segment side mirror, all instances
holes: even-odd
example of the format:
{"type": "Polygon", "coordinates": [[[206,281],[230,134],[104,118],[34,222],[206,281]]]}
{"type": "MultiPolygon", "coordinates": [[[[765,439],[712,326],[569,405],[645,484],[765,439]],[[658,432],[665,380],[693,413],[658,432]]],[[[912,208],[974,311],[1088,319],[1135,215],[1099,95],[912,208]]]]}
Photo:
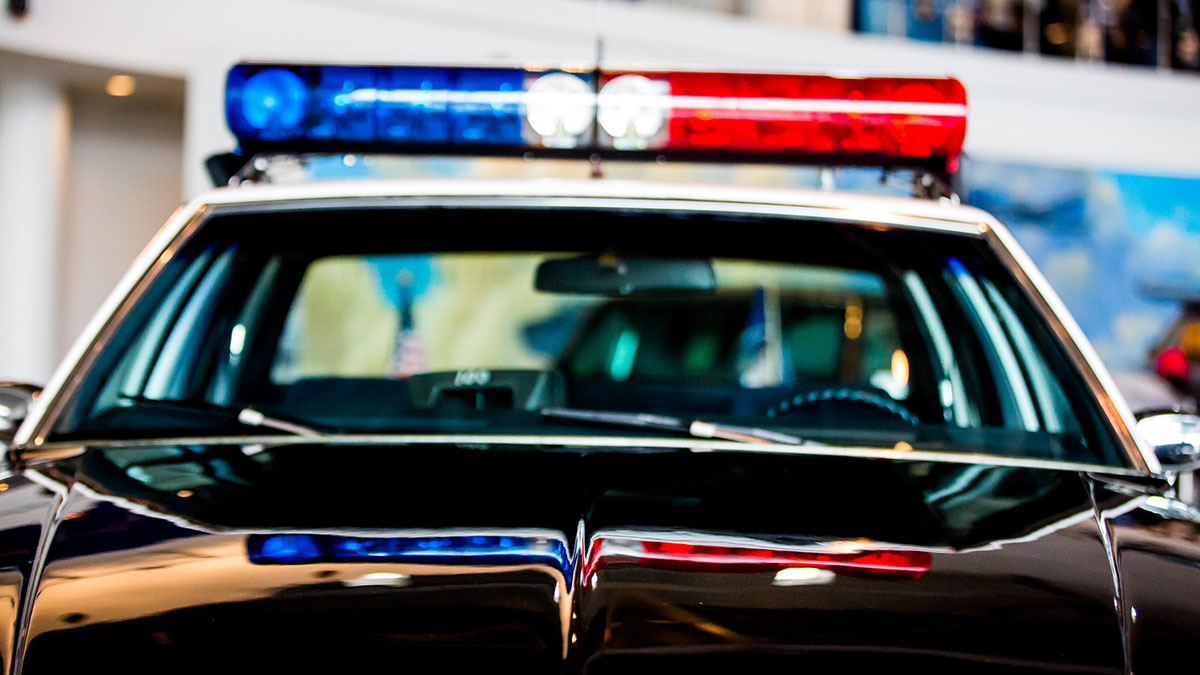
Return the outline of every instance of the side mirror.
{"type": "Polygon", "coordinates": [[[1159,414],[1151,414],[1140,418],[1136,425],[1136,431],[1146,443],[1152,447],[1164,470],[1171,473],[1178,473],[1200,469],[1200,417],[1186,413],[1168,412],[1159,414]]]}
{"type": "Polygon", "coordinates": [[[9,382],[0,382],[0,449],[7,449],[15,436],[18,428],[26,416],[34,402],[41,392],[41,387],[25,383],[9,382]]]}

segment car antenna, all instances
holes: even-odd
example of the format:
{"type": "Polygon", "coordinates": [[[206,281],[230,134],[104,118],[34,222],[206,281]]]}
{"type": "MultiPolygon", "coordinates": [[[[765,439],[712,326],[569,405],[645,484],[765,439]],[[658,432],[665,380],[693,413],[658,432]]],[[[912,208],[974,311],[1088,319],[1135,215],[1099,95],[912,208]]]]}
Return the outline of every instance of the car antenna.
{"type": "MultiPolygon", "coordinates": [[[[599,103],[599,92],[604,50],[603,22],[602,17],[605,0],[597,0],[596,4],[597,12],[596,22],[597,30],[595,38],[594,70],[592,80],[597,107],[599,103]]],[[[603,179],[603,168],[601,156],[597,153],[593,153],[589,158],[592,179],[603,179]]],[[[592,127],[592,148],[598,147],[599,135],[598,106],[592,127]]]]}

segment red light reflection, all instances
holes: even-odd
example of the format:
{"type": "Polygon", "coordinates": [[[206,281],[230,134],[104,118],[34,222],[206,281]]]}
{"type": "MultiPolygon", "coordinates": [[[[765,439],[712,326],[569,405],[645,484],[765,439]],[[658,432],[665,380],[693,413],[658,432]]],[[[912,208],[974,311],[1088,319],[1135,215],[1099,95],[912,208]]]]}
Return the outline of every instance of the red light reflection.
{"type": "Polygon", "coordinates": [[[931,556],[928,552],[909,550],[871,550],[846,553],[700,544],[677,541],[645,541],[623,540],[618,545],[606,544],[603,538],[597,538],[593,543],[584,567],[584,584],[588,585],[591,575],[598,570],[624,564],[642,567],[683,571],[744,573],[774,571],[786,568],[809,568],[829,570],[841,575],[865,576],[907,580],[922,579],[930,568],[931,556]]]}

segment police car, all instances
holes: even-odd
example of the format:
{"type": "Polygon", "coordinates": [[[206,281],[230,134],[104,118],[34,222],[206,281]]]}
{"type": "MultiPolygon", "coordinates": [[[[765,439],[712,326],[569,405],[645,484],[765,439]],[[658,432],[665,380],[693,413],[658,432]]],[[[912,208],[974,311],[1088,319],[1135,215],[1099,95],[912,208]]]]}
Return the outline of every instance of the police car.
{"type": "Polygon", "coordinates": [[[959,204],[950,190],[967,123],[965,90],[955,79],[574,69],[307,66],[241,63],[228,76],[226,114],[240,149],[209,164],[223,186],[181,208],[146,249],[46,387],[0,387],[8,470],[0,489],[0,632],[4,672],[46,673],[99,668],[136,672],[661,672],[840,671],[1165,673],[1189,671],[1200,630],[1200,517],[1172,489],[1176,475],[1195,466],[1198,419],[1178,414],[1134,420],[1086,340],[1006,229],[987,213],[959,204]],[[275,170],[323,152],[587,159],[599,175],[614,161],[859,165],[911,173],[914,197],[606,179],[341,180],[265,184],[275,170]]]}

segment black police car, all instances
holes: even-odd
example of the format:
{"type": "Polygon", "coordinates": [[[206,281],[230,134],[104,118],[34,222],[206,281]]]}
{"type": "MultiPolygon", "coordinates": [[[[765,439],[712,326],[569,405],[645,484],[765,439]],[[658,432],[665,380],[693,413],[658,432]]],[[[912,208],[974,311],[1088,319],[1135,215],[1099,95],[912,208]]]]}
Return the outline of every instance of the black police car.
{"type": "Polygon", "coordinates": [[[181,209],[148,248],[47,388],[0,387],[8,470],[0,489],[0,632],[4,672],[704,672],[1188,672],[1200,627],[1200,516],[1174,498],[1173,477],[1194,465],[1197,419],[1181,415],[1134,420],[1069,316],[1004,228],[986,213],[961,205],[941,186],[961,146],[966,102],[956,81],[779,75],[240,65],[230,74],[228,115],[242,152],[214,163],[240,183],[269,170],[274,151],[530,152],[548,157],[796,160],[915,167],[920,198],[599,180],[358,180],[222,187],[181,209]]]}

